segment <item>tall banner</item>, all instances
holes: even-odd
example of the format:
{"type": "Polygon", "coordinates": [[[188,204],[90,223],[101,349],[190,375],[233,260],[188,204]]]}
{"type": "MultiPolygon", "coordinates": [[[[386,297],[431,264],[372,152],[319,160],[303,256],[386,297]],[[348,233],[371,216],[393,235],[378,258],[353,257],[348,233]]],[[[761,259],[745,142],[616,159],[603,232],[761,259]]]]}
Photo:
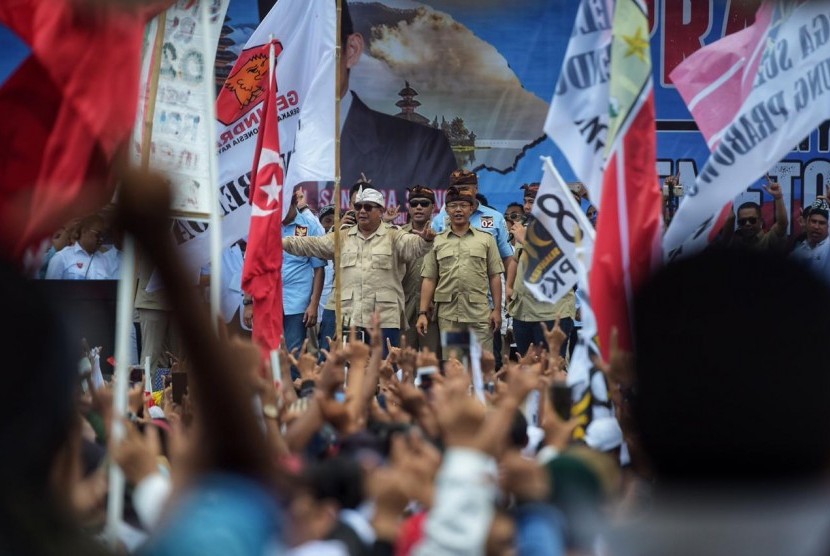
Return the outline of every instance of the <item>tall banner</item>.
{"type": "Polygon", "coordinates": [[[619,348],[631,352],[632,345],[630,312],[633,293],[661,261],[659,246],[663,227],[662,216],[662,200],[655,163],[656,155],[655,111],[649,43],[647,39],[648,19],[645,4],[640,0],[617,0],[614,15],[609,96],[610,121],[608,135],[608,154],[602,193],[602,208],[599,212],[596,242],[589,283],[604,359],[609,360],[609,338],[614,327],[619,331],[619,348]]]}
{"type": "MultiPolygon", "coordinates": [[[[717,215],[722,207],[758,178],[764,175],[827,116],[830,99],[830,0],[813,0],[809,2],[767,2],[760,9],[753,26],[734,37],[727,37],[698,51],[679,66],[671,75],[710,145],[712,153],[696,180],[686,188],[686,200],[681,205],[664,239],[664,249],[669,260],[692,253],[706,246],[716,229],[717,215]]],[[[824,172],[822,185],[826,186],[830,179],[824,172]]]]}
{"type": "Polygon", "coordinates": [[[581,0],[573,29],[544,128],[545,133],[556,142],[576,175],[584,183],[593,202],[599,208],[601,199],[603,163],[605,159],[609,120],[609,77],[611,58],[613,0],[581,0]]]}
{"type": "MultiPolygon", "coordinates": [[[[286,171],[285,186],[289,193],[301,182],[334,179],[334,51],[336,19],[335,3],[329,0],[310,0],[305,2],[278,2],[247,40],[223,83],[216,102],[219,172],[218,194],[222,220],[223,246],[228,247],[248,234],[251,216],[249,200],[250,177],[263,110],[266,86],[269,78],[268,55],[270,36],[276,41],[276,76],[278,85],[275,114],[268,116],[278,119],[282,163],[286,171]]],[[[174,238],[194,270],[208,261],[208,240],[205,226],[197,222],[180,220],[174,228],[174,238]]],[[[289,210],[286,203],[281,210],[289,210]]]]}
{"type": "Polygon", "coordinates": [[[593,250],[594,232],[593,228],[549,158],[545,157],[543,161],[543,177],[532,210],[534,219],[528,224],[524,246],[528,258],[524,279],[527,288],[538,301],[555,303],[576,286],[578,275],[577,246],[579,245],[589,253],[593,250]]]}
{"type": "Polygon", "coordinates": [[[130,155],[137,166],[142,159],[142,147],[149,145],[148,159],[150,168],[164,172],[169,180],[172,192],[172,213],[176,216],[207,219],[211,211],[211,196],[216,194],[211,179],[211,162],[207,152],[213,147],[209,132],[211,114],[205,81],[211,78],[216,48],[229,0],[180,0],[148,25],[145,35],[139,96],[139,106],[130,155]],[[151,138],[145,138],[144,118],[152,100],[154,104],[151,138]],[[152,68],[159,62],[157,89],[153,91],[152,68]],[[200,10],[209,9],[209,28],[204,28],[200,10]],[[163,34],[159,53],[154,49],[159,33],[163,34]],[[203,44],[210,44],[209,55],[205,55],[203,44]]]}

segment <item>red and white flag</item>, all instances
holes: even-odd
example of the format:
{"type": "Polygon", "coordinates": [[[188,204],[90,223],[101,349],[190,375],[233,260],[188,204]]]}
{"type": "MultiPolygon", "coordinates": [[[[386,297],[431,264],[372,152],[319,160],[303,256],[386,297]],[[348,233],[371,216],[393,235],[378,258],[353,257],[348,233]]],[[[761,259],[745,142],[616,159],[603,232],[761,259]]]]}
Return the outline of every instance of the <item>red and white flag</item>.
{"type": "Polygon", "coordinates": [[[609,148],[604,177],[602,200],[590,279],[590,289],[603,355],[608,361],[610,335],[613,328],[619,330],[619,348],[628,351],[633,347],[630,322],[632,294],[661,262],[660,239],[662,228],[662,198],[656,168],[655,111],[647,9],[643,0],[617,0],[614,16],[609,99],[611,113],[608,142],[609,148]]]}
{"type": "Polygon", "coordinates": [[[285,173],[280,154],[280,144],[277,103],[278,88],[274,71],[275,45],[274,41],[270,47],[268,81],[264,91],[265,98],[261,115],[249,196],[251,220],[242,279],[242,289],[252,297],[255,319],[252,336],[266,353],[278,348],[283,334],[283,314],[282,269],[283,260],[282,235],[283,188],[285,180],[285,173]]]}
{"type": "Polygon", "coordinates": [[[690,254],[706,246],[721,228],[718,216],[724,206],[754,181],[762,176],[828,116],[830,69],[830,0],[813,0],[796,2],[766,2],[759,8],[754,25],[702,48],[691,55],[672,72],[671,78],[698,124],[712,153],[694,183],[685,187],[685,197],[665,236],[663,248],[669,260],[690,254]]]}

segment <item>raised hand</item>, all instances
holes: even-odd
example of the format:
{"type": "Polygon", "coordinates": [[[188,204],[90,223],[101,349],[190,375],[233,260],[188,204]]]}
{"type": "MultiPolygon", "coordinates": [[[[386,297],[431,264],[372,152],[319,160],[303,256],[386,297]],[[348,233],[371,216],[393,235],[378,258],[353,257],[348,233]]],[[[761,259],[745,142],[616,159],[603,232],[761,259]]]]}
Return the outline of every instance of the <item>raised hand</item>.
{"type": "Polygon", "coordinates": [[[777,200],[783,198],[783,190],[781,186],[777,181],[773,180],[771,176],[767,173],[767,185],[763,186],[763,189],[775,199],[777,200]]]}
{"type": "Polygon", "coordinates": [[[382,218],[383,222],[389,223],[394,221],[398,217],[400,213],[400,207],[397,205],[393,206],[387,207],[386,211],[383,213],[382,218]]]}
{"type": "Polygon", "coordinates": [[[426,226],[421,230],[416,230],[414,229],[410,232],[417,235],[427,242],[432,242],[436,235],[435,231],[433,230],[431,226],[426,226]]]}
{"type": "Polygon", "coordinates": [[[520,245],[524,244],[526,237],[526,227],[522,223],[518,222],[513,222],[510,227],[510,231],[513,235],[515,242],[520,245]]]}
{"type": "Polygon", "coordinates": [[[552,354],[559,354],[562,346],[567,339],[567,336],[560,326],[560,319],[556,319],[552,328],[548,328],[545,322],[540,323],[546,341],[548,345],[548,351],[552,354]]]}

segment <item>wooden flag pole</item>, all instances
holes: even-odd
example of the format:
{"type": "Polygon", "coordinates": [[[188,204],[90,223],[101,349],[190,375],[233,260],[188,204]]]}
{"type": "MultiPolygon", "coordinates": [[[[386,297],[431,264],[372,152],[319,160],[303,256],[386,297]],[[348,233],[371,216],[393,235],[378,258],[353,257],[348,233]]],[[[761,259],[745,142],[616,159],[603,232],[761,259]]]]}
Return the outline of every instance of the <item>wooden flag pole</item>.
{"type": "Polygon", "coordinates": [[[336,30],[335,39],[335,107],[334,130],[335,134],[334,173],[334,206],[335,212],[334,235],[334,248],[335,262],[334,267],[335,323],[335,336],[339,338],[343,327],[343,322],[341,292],[341,238],[340,227],[341,211],[340,192],[341,188],[340,177],[340,118],[341,102],[340,97],[341,67],[342,45],[340,41],[342,21],[342,0],[337,0],[336,30]]]}

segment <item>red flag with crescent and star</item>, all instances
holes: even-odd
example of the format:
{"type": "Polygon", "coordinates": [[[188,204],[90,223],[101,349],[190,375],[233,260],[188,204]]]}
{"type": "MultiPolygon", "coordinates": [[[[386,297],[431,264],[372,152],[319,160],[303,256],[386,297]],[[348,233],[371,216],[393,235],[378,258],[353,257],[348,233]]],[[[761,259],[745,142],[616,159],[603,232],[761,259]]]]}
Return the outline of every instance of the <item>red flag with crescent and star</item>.
{"type": "Polygon", "coordinates": [[[251,220],[242,278],[242,289],[253,298],[254,319],[252,337],[266,353],[278,348],[283,334],[283,308],[282,275],[283,254],[282,243],[282,192],[285,174],[280,152],[278,121],[276,73],[271,65],[268,74],[268,86],[258,134],[256,151],[252,173],[249,198],[251,203],[251,220]]]}

